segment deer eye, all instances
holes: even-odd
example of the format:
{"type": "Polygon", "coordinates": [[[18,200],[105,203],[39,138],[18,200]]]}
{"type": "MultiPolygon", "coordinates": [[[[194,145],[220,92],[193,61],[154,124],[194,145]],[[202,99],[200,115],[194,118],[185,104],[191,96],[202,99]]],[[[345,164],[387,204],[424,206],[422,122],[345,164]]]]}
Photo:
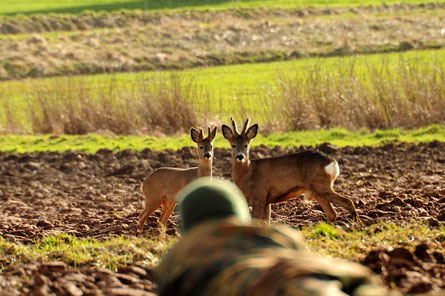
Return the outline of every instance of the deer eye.
{"type": "Polygon", "coordinates": [[[204,147],[202,146],[198,147],[201,149],[204,149],[204,147]]]}
{"type": "Polygon", "coordinates": [[[243,147],[247,148],[249,146],[247,144],[243,147]]]}
{"type": "Polygon", "coordinates": [[[232,145],[232,148],[236,148],[236,145],[232,145]]]}

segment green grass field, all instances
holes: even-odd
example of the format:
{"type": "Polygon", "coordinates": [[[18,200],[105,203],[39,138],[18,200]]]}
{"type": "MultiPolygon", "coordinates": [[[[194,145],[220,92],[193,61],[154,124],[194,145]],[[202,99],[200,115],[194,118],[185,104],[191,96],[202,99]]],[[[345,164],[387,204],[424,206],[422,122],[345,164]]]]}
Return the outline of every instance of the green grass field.
{"type": "MultiPolygon", "coordinates": [[[[159,262],[160,257],[168,251],[177,241],[177,237],[167,236],[160,238],[124,237],[110,238],[102,241],[86,238],[79,238],[66,234],[57,234],[31,244],[26,245],[13,243],[0,238],[0,272],[4,271],[15,265],[33,260],[58,260],[72,266],[101,266],[115,271],[117,267],[129,264],[150,267],[156,266],[159,262]]],[[[426,224],[412,225],[398,225],[391,223],[381,222],[365,229],[355,228],[347,231],[329,224],[322,222],[314,226],[306,227],[300,231],[306,241],[308,248],[321,255],[360,261],[371,249],[387,245],[395,248],[399,246],[413,248],[421,241],[428,241],[433,247],[443,251],[443,244],[445,227],[431,228],[426,224]]]]}
{"type": "MultiPolygon", "coordinates": [[[[265,0],[261,1],[257,0],[247,1],[225,0],[123,0],[72,0],[68,1],[48,0],[19,0],[15,1],[3,1],[0,5],[0,14],[5,14],[9,15],[18,14],[47,13],[63,13],[76,14],[85,11],[115,11],[124,9],[157,10],[189,10],[194,9],[198,10],[240,8],[257,8],[261,7],[288,8],[301,8],[309,6],[344,6],[367,5],[376,5],[402,3],[422,3],[426,1],[418,0],[387,0],[383,1],[379,0],[344,0],[340,1],[326,0],[317,0],[313,1],[307,0],[265,0]]],[[[445,2],[442,0],[436,0],[435,3],[440,3],[445,2]]]]}
{"type": "Polygon", "coordinates": [[[171,73],[177,73],[186,80],[192,80],[196,84],[204,86],[212,93],[219,94],[227,100],[233,95],[244,96],[257,99],[262,91],[259,87],[278,77],[279,73],[288,73],[292,75],[317,66],[324,70],[332,72],[348,68],[344,65],[354,64],[354,68],[359,72],[365,72],[368,65],[389,65],[394,68],[402,61],[415,61],[438,67],[445,64],[445,49],[433,50],[412,51],[401,53],[393,53],[362,55],[347,57],[311,58],[279,62],[233,65],[204,68],[198,68],[182,71],[163,71],[128,73],[104,74],[67,77],[60,77],[37,79],[27,79],[16,81],[6,81],[0,82],[0,93],[16,97],[33,92],[36,88],[61,84],[66,84],[67,80],[73,85],[84,83],[88,83],[88,89],[93,90],[103,88],[112,82],[118,87],[129,88],[137,82],[147,80],[153,77],[163,76],[167,77],[171,73]]]}
{"type": "MultiPolygon", "coordinates": [[[[71,136],[67,135],[57,136],[45,135],[41,136],[0,135],[0,151],[14,153],[49,151],[82,151],[90,153],[94,153],[100,149],[105,148],[115,151],[120,151],[125,149],[140,150],[147,148],[154,150],[177,149],[188,146],[196,146],[188,135],[177,137],[166,137],[162,138],[129,136],[121,136],[113,137],[97,135],[71,136]]],[[[272,147],[278,145],[285,147],[308,146],[316,146],[326,142],[340,147],[349,146],[378,146],[393,142],[430,142],[436,140],[445,142],[445,125],[433,125],[416,130],[401,130],[397,129],[371,132],[364,130],[355,132],[342,129],[280,133],[276,133],[268,136],[258,135],[252,143],[253,147],[263,145],[272,147]]],[[[215,147],[229,148],[227,141],[219,133],[215,142],[215,147]]]]}
{"type": "MultiPolygon", "coordinates": [[[[127,91],[134,89],[136,85],[145,83],[156,77],[167,77],[173,73],[177,73],[186,84],[187,81],[204,88],[209,94],[213,95],[212,102],[218,102],[213,109],[220,106],[219,114],[226,115],[234,112],[234,101],[242,100],[247,112],[257,112],[265,85],[269,85],[279,78],[280,74],[284,74],[290,77],[307,73],[315,68],[319,69],[325,72],[340,74],[342,72],[352,68],[347,65],[352,65],[353,69],[359,74],[361,79],[370,78],[365,75],[368,66],[382,66],[389,65],[389,68],[395,68],[402,62],[408,63],[412,62],[425,68],[441,67],[445,66],[445,49],[435,50],[412,51],[403,53],[373,54],[348,57],[314,58],[303,59],[281,62],[248,64],[199,68],[177,72],[178,71],[164,71],[129,73],[105,74],[68,77],[59,77],[39,79],[29,79],[0,82],[0,95],[13,98],[15,102],[20,102],[42,90],[47,92],[55,89],[69,93],[78,86],[84,86],[84,91],[91,92],[93,97],[98,97],[103,91],[112,87],[114,92],[127,91]]],[[[0,115],[2,110],[0,104],[0,115]]]]}

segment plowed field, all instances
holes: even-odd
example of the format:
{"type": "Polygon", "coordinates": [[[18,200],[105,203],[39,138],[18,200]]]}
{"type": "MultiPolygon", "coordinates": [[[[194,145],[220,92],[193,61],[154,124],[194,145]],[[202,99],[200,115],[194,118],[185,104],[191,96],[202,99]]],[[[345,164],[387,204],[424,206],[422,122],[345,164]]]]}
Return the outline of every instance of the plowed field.
{"type": "MultiPolygon", "coordinates": [[[[197,165],[195,148],[184,148],[178,151],[152,151],[148,149],[140,152],[127,150],[115,153],[109,150],[101,150],[94,154],[71,152],[64,153],[50,152],[19,154],[0,153],[0,235],[10,241],[28,243],[58,232],[72,233],[79,237],[92,237],[100,239],[116,235],[134,235],[143,200],[139,185],[151,171],[161,166],[188,167],[197,165]]],[[[366,227],[384,220],[399,223],[403,221],[410,223],[426,222],[432,227],[437,227],[445,221],[445,142],[433,142],[426,144],[389,144],[382,147],[338,148],[323,144],[319,149],[335,157],[340,165],[340,175],[334,185],[336,191],[352,199],[366,227]]],[[[24,292],[43,286],[46,292],[59,294],[69,288],[84,293],[114,287],[116,291],[107,291],[109,295],[127,295],[156,290],[146,282],[150,279],[146,270],[123,270],[118,274],[108,274],[105,270],[87,269],[73,271],[71,267],[54,263],[43,266],[35,264],[30,267],[18,267],[12,272],[0,276],[0,289],[13,278],[19,282],[20,275],[33,275],[32,280],[22,287],[24,292]],[[115,285],[97,285],[98,281],[115,281],[115,285]]],[[[405,249],[401,251],[377,250],[368,256],[364,263],[379,273],[386,282],[395,281],[402,291],[426,291],[432,288],[445,287],[445,261],[441,252],[429,250],[427,246],[420,245],[414,254],[405,249]],[[394,264],[402,264],[407,273],[393,275],[392,270],[402,270],[394,264]],[[417,275],[417,286],[410,284],[408,280],[417,275]]],[[[272,219],[296,228],[325,220],[324,213],[316,203],[305,203],[302,198],[273,206],[272,219]]],[[[226,149],[215,149],[214,175],[230,179],[230,151],[226,149]]],[[[256,147],[251,150],[251,158],[280,155],[311,148],[303,147],[291,149],[256,147]]],[[[156,222],[161,212],[157,211],[147,221],[144,235],[157,234],[156,222]]],[[[338,207],[337,225],[346,229],[351,225],[348,213],[338,207]]],[[[177,234],[177,215],[173,214],[168,225],[168,233],[177,234]]]]}

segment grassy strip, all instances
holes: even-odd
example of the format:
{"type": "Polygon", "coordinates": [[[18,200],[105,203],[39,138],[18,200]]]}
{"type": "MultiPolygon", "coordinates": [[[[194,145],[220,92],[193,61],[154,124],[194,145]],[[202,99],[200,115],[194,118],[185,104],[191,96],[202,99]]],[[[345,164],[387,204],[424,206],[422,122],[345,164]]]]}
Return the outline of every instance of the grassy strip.
{"type": "MultiPolygon", "coordinates": [[[[195,146],[188,135],[173,137],[165,137],[161,138],[151,137],[123,136],[105,136],[93,134],[78,136],[67,135],[57,136],[46,135],[36,136],[5,135],[0,137],[0,151],[14,153],[50,151],[83,151],[89,153],[94,153],[100,149],[106,148],[115,151],[119,151],[127,149],[140,150],[147,148],[154,150],[177,149],[188,146],[195,146]]],[[[336,128],[327,130],[278,133],[267,135],[258,135],[253,142],[253,146],[265,145],[272,146],[294,147],[303,145],[308,146],[316,146],[326,142],[340,147],[349,146],[378,146],[394,142],[422,142],[441,141],[445,142],[445,125],[432,125],[427,127],[414,130],[391,129],[387,130],[378,130],[371,132],[364,129],[359,131],[351,131],[336,128]]],[[[219,134],[215,142],[215,147],[228,148],[227,141],[219,134]]]]}
{"type": "Polygon", "coordinates": [[[137,264],[144,266],[151,267],[158,264],[160,256],[166,252],[177,239],[172,237],[167,237],[163,239],[153,238],[120,237],[99,241],[89,238],[80,238],[64,233],[50,236],[42,240],[29,245],[18,244],[12,243],[0,237],[0,272],[17,264],[25,263],[31,260],[53,260],[62,261],[72,266],[100,266],[114,270],[120,266],[130,264],[137,264]]]}
{"type": "MultiPolygon", "coordinates": [[[[167,237],[162,240],[151,238],[121,237],[108,239],[101,241],[88,238],[79,238],[66,234],[57,234],[28,245],[14,244],[0,237],[0,272],[8,269],[18,264],[25,263],[31,260],[58,260],[73,266],[100,266],[114,270],[119,266],[131,264],[150,267],[157,265],[161,256],[177,241],[176,237],[167,237]]],[[[399,225],[383,222],[364,229],[351,229],[347,231],[323,222],[311,227],[304,228],[300,231],[305,238],[309,249],[322,255],[360,261],[372,248],[383,247],[402,247],[413,248],[421,242],[426,242],[433,248],[444,251],[443,242],[445,238],[445,227],[433,228],[423,224],[409,225],[399,225]]]]}
{"type": "Polygon", "coordinates": [[[343,258],[358,261],[373,248],[382,247],[386,248],[391,247],[402,247],[414,249],[415,246],[423,242],[431,244],[431,247],[444,251],[445,227],[432,228],[428,225],[420,223],[415,225],[411,224],[396,224],[383,222],[370,226],[365,229],[354,229],[346,231],[333,225],[322,222],[314,226],[301,230],[310,249],[317,253],[322,255],[343,258]]]}
{"type": "MultiPolygon", "coordinates": [[[[77,14],[86,11],[117,11],[127,9],[131,10],[136,9],[152,11],[161,10],[218,10],[234,8],[256,8],[260,7],[281,8],[301,8],[311,6],[347,6],[370,5],[395,4],[397,3],[414,4],[422,3],[425,1],[417,0],[367,0],[363,1],[353,0],[344,0],[340,1],[328,0],[262,0],[242,1],[232,0],[228,1],[218,0],[143,0],[136,1],[132,0],[77,0],[73,1],[41,0],[28,1],[22,0],[3,2],[0,5],[0,14],[10,15],[19,14],[48,13],[60,13],[77,14]]],[[[442,0],[436,0],[435,3],[440,3],[445,2],[442,0]]]]}

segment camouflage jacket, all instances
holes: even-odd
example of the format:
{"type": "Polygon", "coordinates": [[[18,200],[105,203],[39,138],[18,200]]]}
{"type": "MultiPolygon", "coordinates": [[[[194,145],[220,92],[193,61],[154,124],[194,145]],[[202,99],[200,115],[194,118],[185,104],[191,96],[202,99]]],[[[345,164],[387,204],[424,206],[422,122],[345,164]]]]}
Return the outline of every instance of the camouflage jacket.
{"type": "Polygon", "coordinates": [[[322,257],[307,251],[300,235],[295,231],[285,226],[273,227],[266,227],[255,222],[248,225],[242,225],[231,219],[217,222],[208,222],[197,226],[184,236],[162,261],[156,272],[159,296],[179,296],[183,295],[204,296],[229,296],[242,295],[263,296],[294,295],[335,296],[339,295],[376,296],[392,295],[382,285],[378,277],[369,269],[359,264],[343,260],[322,257]]]}

